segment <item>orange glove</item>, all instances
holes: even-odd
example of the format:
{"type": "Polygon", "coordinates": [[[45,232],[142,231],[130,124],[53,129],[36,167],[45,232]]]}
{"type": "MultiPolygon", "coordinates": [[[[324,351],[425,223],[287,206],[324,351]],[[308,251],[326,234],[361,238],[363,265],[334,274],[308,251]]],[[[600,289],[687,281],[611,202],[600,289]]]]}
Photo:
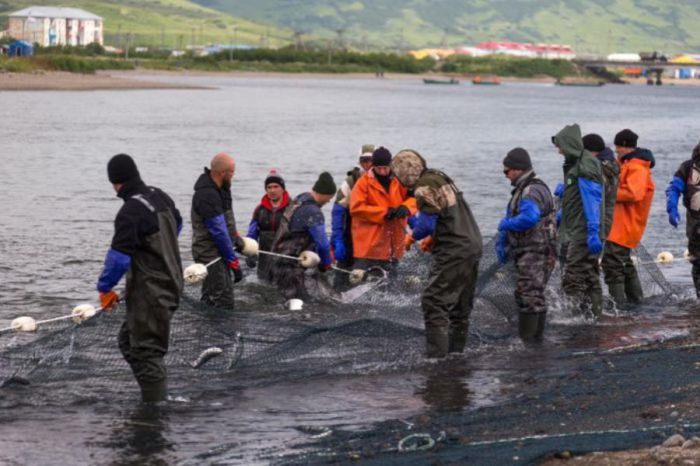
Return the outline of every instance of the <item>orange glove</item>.
{"type": "Polygon", "coordinates": [[[429,253],[432,252],[434,244],[433,236],[429,236],[423,240],[420,245],[420,250],[425,253],[429,253]]]}
{"type": "Polygon", "coordinates": [[[110,291],[102,294],[102,291],[99,295],[101,307],[104,311],[111,311],[117,304],[119,300],[119,295],[114,291],[110,291]]]}
{"type": "Polygon", "coordinates": [[[406,235],[404,245],[406,251],[409,251],[414,243],[415,243],[415,241],[412,236],[413,235],[406,235]]]}

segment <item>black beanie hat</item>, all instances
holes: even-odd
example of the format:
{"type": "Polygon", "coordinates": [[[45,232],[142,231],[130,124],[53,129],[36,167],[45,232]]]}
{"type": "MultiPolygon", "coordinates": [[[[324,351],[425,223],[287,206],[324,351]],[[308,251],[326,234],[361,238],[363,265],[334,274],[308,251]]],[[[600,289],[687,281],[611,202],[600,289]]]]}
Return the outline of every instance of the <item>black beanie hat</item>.
{"type": "Polygon", "coordinates": [[[107,168],[109,181],[113,184],[121,184],[136,179],[140,179],[140,174],[132,157],[126,154],[119,154],[112,157],[108,163],[107,168]]]}
{"type": "Polygon", "coordinates": [[[279,184],[284,191],[286,188],[284,180],[276,169],[271,169],[268,174],[264,183],[266,189],[269,184],[275,183],[279,184]]]}
{"type": "Polygon", "coordinates": [[[519,170],[528,170],[532,168],[530,157],[527,151],[520,147],[516,147],[507,153],[506,157],[503,160],[503,165],[509,168],[519,170]]]}
{"type": "Polygon", "coordinates": [[[337,189],[336,185],[330,173],[326,172],[322,172],[313,187],[313,191],[319,194],[332,195],[336,193],[337,189]]]}
{"type": "Polygon", "coordinates": [[[615,135],[614,144],[617,146],[632,148],[638,147],[637,146],[638,135],[629,129],[624,129],[615,135]]]}
{"type": "Polygon", "coordinates": [[[582,141],[585,149],[592,152],[602,152],[605,148],[605,143],[603,139],[600,135],[593,133],[585,135],[582,139],[582,141]]]}
{"type": "Polygon", "coordinates": [[[381,146],[375,150],[372,155],[372,166],[390,166],[392,158],[392,155],[389,150],[382,146],[381,146]]]}

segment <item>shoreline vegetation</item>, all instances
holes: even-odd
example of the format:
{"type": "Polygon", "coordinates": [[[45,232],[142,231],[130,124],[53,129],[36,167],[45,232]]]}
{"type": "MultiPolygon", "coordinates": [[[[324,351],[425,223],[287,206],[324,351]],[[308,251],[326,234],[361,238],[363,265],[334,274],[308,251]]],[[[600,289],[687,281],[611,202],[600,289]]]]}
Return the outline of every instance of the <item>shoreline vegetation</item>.
{"type": "MultiPolygon", "coordinates": [[[[102,47],[95,45],[84,48],[66,47],[36,47],[34,57],[16,57],[0,56],[0,82],[12,81],[6,76],[14,74],[53,76],[56,71],[83,76],[78,81],[87,82],[86,74],[96,76],[98,72],[163,71],[185,73],[195,72],[216,73],[290,74],[295,75],[308,74],[338,76],[356,75],[377,76],[400,75],[415,76],[417,80],[422,76],[441,76],[465,79],[477,75],[498,76],[506,80],[515,79],[553,81],[566,78],[593,79],[591,75],[580,72],[574,64],[568,61],[506,57],[454,57],[438,62],[428,58],[418,60],[412,56],[390,53],[363,53],[333,50],[299,51],[292,48],[275,49],[227,50],[205,56],[195,56],[191,51],[179,57],[171,57],[169,51],[156,51],[136,53],[135,49],[120,57],[106,53],[102,47]]],[[[0,89],[7,89],[5,85],[0,84],[0,89]]],[[[27,81],[38,81],[34,78],[27,81]]]]}

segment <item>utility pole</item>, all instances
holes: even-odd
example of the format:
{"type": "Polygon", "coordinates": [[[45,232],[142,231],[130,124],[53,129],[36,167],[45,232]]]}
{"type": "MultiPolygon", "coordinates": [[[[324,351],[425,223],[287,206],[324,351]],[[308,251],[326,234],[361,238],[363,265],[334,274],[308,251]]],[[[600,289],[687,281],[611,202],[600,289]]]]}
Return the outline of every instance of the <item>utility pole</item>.
{"type": "Polygon", "coordinates": [[[194,27],[192,27],[191,30],[191,46],[194,46],[195,44],[195,32],[196,28],[194,27]]]}
{"type": "Polygon", "coordinates": [[[237,47],[237,32],[238,26],[237,24],[233,24],[232,28],[233,30],[233,45],[236,45],[237,47]]]}
{"type": "Polygon", "coordinates": [[[165,30],[164,26],[161,26],[161,48],[164,48],[165,46],[165,30]]]}

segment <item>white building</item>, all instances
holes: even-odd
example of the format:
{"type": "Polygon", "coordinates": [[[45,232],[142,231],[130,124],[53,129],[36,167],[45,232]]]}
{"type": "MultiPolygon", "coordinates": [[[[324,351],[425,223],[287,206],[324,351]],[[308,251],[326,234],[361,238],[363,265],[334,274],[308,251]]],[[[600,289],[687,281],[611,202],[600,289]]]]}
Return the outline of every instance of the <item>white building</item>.
{"type": "Polygon", "coordinates": [[[43,46],[61,45],[84,46],[96,42],[103,46],[103,18],[83,10],[75,8],[53,7],[34,6],[9,14],[9,20],[8,35],[15,38],[33,43],[38,43],[43,46]]]}

